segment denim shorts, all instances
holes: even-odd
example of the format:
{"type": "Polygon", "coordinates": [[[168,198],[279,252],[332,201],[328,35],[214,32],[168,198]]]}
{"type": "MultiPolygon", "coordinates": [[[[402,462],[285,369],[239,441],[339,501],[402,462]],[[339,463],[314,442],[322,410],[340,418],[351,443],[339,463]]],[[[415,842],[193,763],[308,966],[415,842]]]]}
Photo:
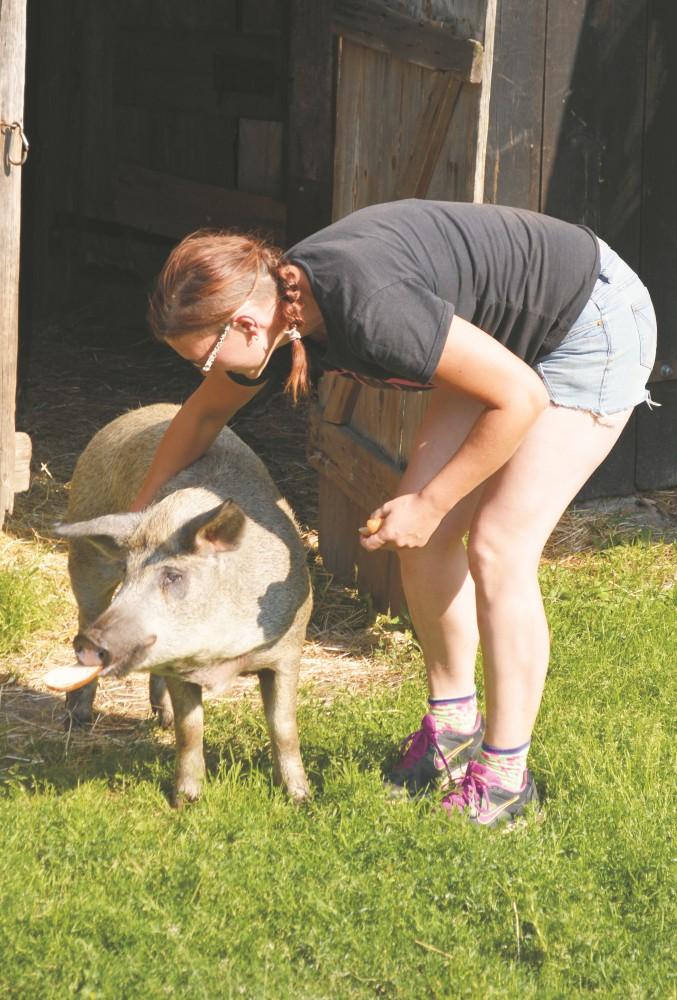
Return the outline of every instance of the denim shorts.
{"type": "Polygon", "coordinates": [[[557,348],[537,361],[534,368],[543,381],[552,402],[559,406],[586,410],[599,415],[613,414],[633,407],[642,402],[652,403],[646,384],[654,364],[656,351],[656,318],[648,290],[627,264],[600,239],[600,273],[589,299],[578,318],[557,348]]]}

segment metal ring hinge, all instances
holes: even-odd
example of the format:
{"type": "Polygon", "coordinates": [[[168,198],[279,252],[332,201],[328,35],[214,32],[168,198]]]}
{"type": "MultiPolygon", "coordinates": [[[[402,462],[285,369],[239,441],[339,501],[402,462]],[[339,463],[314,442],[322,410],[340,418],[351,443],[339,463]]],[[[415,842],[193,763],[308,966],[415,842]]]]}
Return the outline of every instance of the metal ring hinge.
{"type": "Polygon", "coordinates": [[[0,121],[0,129],[7,130],[14,132],[18,131],[21,144],[21,156],[20,160],[14,160],[8,154],[7,159],[10,164],[17,166],[23,166],[26,162],[28,156],[29,146],[28,140],[23,130],[22,124],[17,121],[11,123],[0,121]]]}

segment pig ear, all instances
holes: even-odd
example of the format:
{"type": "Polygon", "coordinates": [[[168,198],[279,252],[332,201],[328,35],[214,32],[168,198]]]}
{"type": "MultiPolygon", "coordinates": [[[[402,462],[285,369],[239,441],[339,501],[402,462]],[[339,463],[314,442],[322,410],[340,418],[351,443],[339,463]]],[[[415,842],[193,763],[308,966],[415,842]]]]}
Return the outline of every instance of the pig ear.
{"type": "Polygon", "coordinates": [[[103,554],[111,559],[119,558],[121,550],[125,547],[142,518],[142,513],[123,513],[103,516],[94,519],[67,524],[59,523],[54,526],[53,531],[57,536],[70,539],[81,538],[87,540],[103,554]]]}
{"type": "Polygon", "coordinates": [[[206,554],[213,552],[232,551],[239,546],[245,523],[245,516],[242,510],[232,499],[228,499],[218,507],[195,519],[190,522],[188,529],[192,536],[189,542],[189,546],[194,551],[201,554],[206,554]]]}

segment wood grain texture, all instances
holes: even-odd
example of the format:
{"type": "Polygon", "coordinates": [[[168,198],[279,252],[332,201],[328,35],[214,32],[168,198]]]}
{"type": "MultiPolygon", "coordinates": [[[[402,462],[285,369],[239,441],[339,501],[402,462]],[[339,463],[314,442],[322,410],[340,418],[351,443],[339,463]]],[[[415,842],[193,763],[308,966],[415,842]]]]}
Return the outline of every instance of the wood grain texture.
{"type": "MultiPolygon", "coordinates": [[[[359,509],[368,513],[392,497],[396,490],[403,469],[392,461],[382,450],[345,425],[332,424],[322,419],[322,414],[319,408],[311,411],[309,423],[308,458],[311,465],[334,482],[359,509]]],[[[366,513],[360,523],[366,523],[366,513]]]]}
{"type": "MultiPolygon", "coordinates": [[[[16,132],[2,127],[0,134],[2,161],[0,168],[0,319],[0,528],[6,513],[13,510],[15,467],[15,422],[18,330],[20,236],[21,224],[21,166],[13,166],[9,161],[20,159],[16,132]]],[[[0,5],[0,120],[23,123],[26,44],[26,0],[4,0],[0,5]]]]}
{"type": "Polygon", "coordinates": [[[491,203],[527,208],[537,211],[540,207],[541,179],[542,114],[545,62],[546,17],[547,6],[539,2],[530,2],[526,12],[524,0],[501,0],[496,21],[495,38],[495,55],[493,66],[484,200],[491,203]]]}
{"type": "Polygon", "coordinates": [[[272,235],[277,242],[281,241],[285,229],[286,211],[284,203],[262,195],[255,195],[194,182],[149,170],[127,163],[119,166],[115,184],[115,203],[111,220],[143,231],[179,238],[202,226],[221,227],[255,227],[272,235]]]}
{"type": "MultiPolygon", "coordinates": [[[[341,41],[336,102],[336,138],[334,162],[333,217],[337,219],[365,205],[406,197],[472,200],[483,187],[490,76],[485,63],[483,85],[462,83],[452,73],[425,68],[394,53],[390,45],[358,44],[354,35],[341,41]]],[[[380,608],[403,606],[398,560],[393,554],[380,553],[378,559],[364,554],[352,534],[374,508],[394,495],[415,432],[428,401],[425,393],[405,393],[361,387],[348,427],[333,429],[319,418],[311,437],[315,444],[314,461],[324,483],[339,489],[344,499],[332,498],[332,518],[321,515],[321,530],[333,535],[322,543],[330,561],[336,553],[337,564],[326,563],[335,573],[346,562],[380,608]],[[335,544],[333,538],[343,539],[343,547],[335,544]]],[[[495,7],[494,0],[481,4],[481,23],[474,26],[491,53],[495,7]]],[[[323,405],[331,406],[335,385],[323,397],[323,405]]],[[[331,495],[327,487],[320,497],[331,495]]]]}
{"type": "Polygon", "coordinates": [[[32,454],[32,444],[31,439],[27,433],[19,432],[15,432],[15,461],[13,483],[13,492],[14,494],[28,490],[30,486],[30,466],[32,454]]]}
{"type": "Polygon", "coordinates": [[[346,38],[380,52],[403,59],[412,64],[435,70],[440,70],[462,81],[477,83],[481,82],[484,66],[484,48],[477,39],[457,37],[449,27],[442,22],[419,16],[414,17],[379,0],[336,0],[332,20],[333,29],[346,38]]]}

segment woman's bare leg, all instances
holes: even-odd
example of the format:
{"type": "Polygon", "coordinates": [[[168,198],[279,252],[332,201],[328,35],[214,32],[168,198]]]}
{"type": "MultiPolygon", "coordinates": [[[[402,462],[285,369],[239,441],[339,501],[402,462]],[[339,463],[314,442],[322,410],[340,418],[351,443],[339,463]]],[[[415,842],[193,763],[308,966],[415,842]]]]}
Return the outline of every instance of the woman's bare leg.
{"type": "Polygon", "coordinates": [[[529,741],[539,707],[549,658],[549,636],[537,576],[541,550],[566,507],[613,447],[632,411],[599,418],[586,411],[550,406],[538,419],[511,460],[487,481],[471,527],[468,552],[471,571],[475,582],[478,619],[483,656],[487,713],[485,739],[492,746],[513,748],[529,741]]]}
{"type": "MultiPolygon", "coordinates": [[[[470,573],[463,539],[471,523],[482,489],[479,488],[455,507],[446,517],[425,548],[399,552],[403,586],[410,616],[423,651],[431,698],[462,698],[474,690],[478,634],[474,584],[470,573]]],[[[459,395],[432,390],[430,403],[417,434],[407,470],[400,485],[400,494],[416,491],[431,479],[448,461],[463,441],[482,408],[480,404],[459,395]]]]}

